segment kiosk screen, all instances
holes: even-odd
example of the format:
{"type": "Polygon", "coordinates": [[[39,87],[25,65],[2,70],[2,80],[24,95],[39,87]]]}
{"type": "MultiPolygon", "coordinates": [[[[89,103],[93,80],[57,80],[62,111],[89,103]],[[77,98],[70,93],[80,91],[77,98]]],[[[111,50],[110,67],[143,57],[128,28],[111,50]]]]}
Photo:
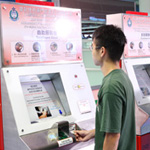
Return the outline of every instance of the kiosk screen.
{"type": "Polygon", "coordinates": [[[20,80],[24,96],[29,115],[29,116],[31,123],[36,123],[42,121],[48,120],[53,117],[56,117],[61,115],[66,116],[71,115],[71,112],[68,103],[66,95],[64,89],[61,79],[60,74],[58,73],[53,73],[49,74],[44,74],[32,75],[20,76],[20,80]]]}
{"type": "Polygon", "coordinates": [[[144,96],[150,96],[150,64],[144,64],[142,65],[134,65],[133,67],[136,77],[138,84],[143,95],[144,96]]]}

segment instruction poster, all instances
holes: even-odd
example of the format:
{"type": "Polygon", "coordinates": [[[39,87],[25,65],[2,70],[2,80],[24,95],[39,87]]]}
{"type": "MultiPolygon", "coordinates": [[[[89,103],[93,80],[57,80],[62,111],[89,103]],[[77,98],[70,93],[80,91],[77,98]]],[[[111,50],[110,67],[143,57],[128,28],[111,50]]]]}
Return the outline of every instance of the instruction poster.
{"type": "Polygon", "coordinates": [[[125,58],[134,57],[145,57],[150,56],[150,17],[146,16],[142,16],[128,15],[123,15],[123,26],[124,32],[126,36],[128,42],[127,43],[124,54],[125,58]]]}
{"type": "Polygon", "coordinates": [[[1,3],[1,16],[2,38],[2,46],[3,51],[4,65],[36,63],[47,63],[51,62],[72,61],[82,61],[81,26],[81,13],[79,9],[60,8],[40,6],[29,5],[9,4],[1,3]]]}
{"type": "Polygon", "coordinates": [[[30,120],[31,123],[37,123],[50,118],[55,117],[62,115],[65,115],[65,112],[61,104],[60,100],[56,91],[51,81],[40,81],[37,75],[32,75],[28,76],[21,76],[20,79],[21,84],[26,104],[27,107],[30,120]]]}

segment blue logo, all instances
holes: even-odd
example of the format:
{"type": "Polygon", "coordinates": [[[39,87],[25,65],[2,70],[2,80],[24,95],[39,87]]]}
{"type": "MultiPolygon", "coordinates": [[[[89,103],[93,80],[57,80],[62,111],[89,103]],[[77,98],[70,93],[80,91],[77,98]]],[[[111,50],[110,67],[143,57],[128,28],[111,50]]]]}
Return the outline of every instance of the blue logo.
{"type": "Polygon", "coordinates": [[[131,27],[132,26],[132,22],[130,18],[129,18],[127,22],[128,26],[131,27]]]}
{"type": "Polygon", "coordinates": [[[14,7],[13,7],[9,14],[10,14],[10,17],[12,21],[16,21],[18,18],[18,13],[14,7]]]}

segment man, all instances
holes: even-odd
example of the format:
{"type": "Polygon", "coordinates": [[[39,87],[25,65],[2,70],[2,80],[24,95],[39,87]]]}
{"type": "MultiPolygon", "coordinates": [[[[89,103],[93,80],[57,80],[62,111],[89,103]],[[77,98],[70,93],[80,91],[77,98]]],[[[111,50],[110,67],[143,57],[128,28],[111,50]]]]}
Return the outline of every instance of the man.
{"type": "Polygon", "coordinates": [[[102,85],[98,94],[98,101],[96,109],[96,129],[88,131],[83,130],[79,131],[75,131],[76,139],[78,141],[86,141],[94,137],[95,137],[95,150],[136,150],[136,144],[135,121],[135,105],[133,88],[131,83],[128,77],[124,72],[124,71],[120,69],[119,64],[120,59],[122,55],[126,42],[126,38],[124,34],[121,29],[115,26],[111,25],[105,25],[96,29],[93,35],[93,39],[92,50],[93,60],[95,64],[101,67],[102,72],[104,76],[103,80],[102,85]]]}

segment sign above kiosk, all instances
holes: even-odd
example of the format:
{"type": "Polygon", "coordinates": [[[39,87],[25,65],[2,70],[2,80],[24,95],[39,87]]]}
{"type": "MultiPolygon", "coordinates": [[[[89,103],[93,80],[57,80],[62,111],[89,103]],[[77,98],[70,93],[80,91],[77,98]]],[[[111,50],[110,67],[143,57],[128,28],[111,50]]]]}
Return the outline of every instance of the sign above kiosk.
{"type": "Polygon", "coordinates": [[[125,47],[124,54],[124,58],[134,58],[149,57],[150,55],[150,18],[149,16],[135,15],[126,14],[122,14],[118,13],[120,14],[115,14],[107,15],[107,24],[113,24],[118,26],[123,30],[125,34],[127,39],[127,43],[125,47]]]}
{"type": "Polygon", "coordinates": [[[146,16],[132,15],[123,15],[123,26],[124,32],[128,41],[128,42],[125,48],[124,55],[125,58],[142,57],[149,57],[150,55],[150,17],[146,16]]]}
{"type": "Polygon", "coordinates": [[[82,52],[81,31],[81,11],[78,9],[61,8],[34,6],[36,5],[29,5],[31,6],[16,4],[6,4],[1,3],[1,17],[2,39],[3,61],[4,66],[15,65],[19,65],[39,63],[70,62],[82,61],[82,52]]]}

